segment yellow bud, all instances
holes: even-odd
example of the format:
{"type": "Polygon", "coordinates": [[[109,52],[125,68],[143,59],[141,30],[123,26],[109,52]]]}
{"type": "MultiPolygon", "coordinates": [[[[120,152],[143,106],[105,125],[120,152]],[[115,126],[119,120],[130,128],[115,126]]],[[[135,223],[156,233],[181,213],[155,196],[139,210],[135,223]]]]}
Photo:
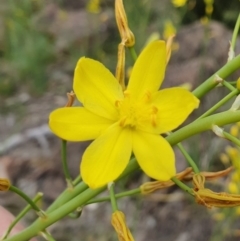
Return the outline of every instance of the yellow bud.
{"type": "Polygon", "coordinates": [[[115,211],[112,215],[112,217],[111,222],[114,228],[117,233],[119,241],[134,241],[134,239],[128,227],[127,227],[124,213],[120,211],[115,211]]]}
{"type": "Polygon", "coordinates": [[[207,15],[211,15],[213,11],[213,6],[211,5],[207,5],[205,9],[205,11],[207,15]]]}
{"type": "Polygon", "coordinates": [[[220,155],[220,159],[222,163],[226,165],[229,164],[230,161],[228,155],[224,153],[221,153],[220,155]]]}
{"type": "Polygon", "coordinates": [[[240,207],[237,207],[236,209],[236,213],[239,217],[240,215],[240,207]]]}
{"type": "Polygon", "coordinates": [[[170,20],[169,20],[165,22],[164,25],[164,30],[163,35],[164,39],[167,39],[173,36],[175,36],[176,32],[176,29],[173,24],[170,20]]]}
{"type": "Polygon", "coordinates": [[[238,137],[239,133],[239,127],[237,125],[233,125],[230,129],[230,134],[236,137],[238,137]]]}
{"type": "Polygon", "coordinates": [[[234,182],[230,182],[228,185],[228,189],[230,193],[237,194],[239,190],[238,189],[238,185],[234,182]]]}
{"type": "Polygon", "coordinates": [[[11,185],[10,181],[8,179],[4,178],[0,178],[0,191],[8,191],[11,185]]]}
{"type": "Polygon", "coordinates": [[[186,4],[187,0],[172,0],[172,4],[176,7],[182,7],[186,4]]]}
{"type": "Polygon", "coordinates": [[[217,221],[221,221],[225,219],[225,217],[224,213],[217,213],[213,214],[213,219],[217,221]]]}
{"type": "Polygon", "coordinates": [[[128,47],[132,47],[135,43],[135,38],[132,32],[128,26],[128,23],[127,18],[122,0],[115,0],[115,13],[117,25],[119,30],[122,41],[123,44],[128,47]]]}
{"type": "Polygon", "coordinates": [[[89,11],[91,13],[99,13],[101,9],[100,6],[100,0],[90,0],[87,5],[87,11],[89,11]]]}

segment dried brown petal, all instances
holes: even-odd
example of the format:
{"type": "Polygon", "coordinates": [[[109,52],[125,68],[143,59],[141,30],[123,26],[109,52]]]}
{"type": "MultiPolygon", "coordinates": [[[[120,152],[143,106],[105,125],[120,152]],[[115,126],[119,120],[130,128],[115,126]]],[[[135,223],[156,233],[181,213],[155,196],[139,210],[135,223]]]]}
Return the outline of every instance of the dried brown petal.
{"type": "MultiPolygon", "coordinates": [[[[140,186],[141,192],[142,194],[146,195],[158,190],[161,189],[167,188],[176,184],[172,181],[170,180],[168,181],[159,181],[147,182],[140,186]]],[[[176,178],[180,180],[184,179],[184,177],[188,175],[192,172],[192,168],[190,167],[188,168],[187,168],[183,171],[177,174],[176,173],[176,178]]]]}
{"type": "Polygon", "coordinates": [[[112,214],[112,218],[111,222],[114,228],[117,233],[119,241],[134,241],[134,239],[129,229],[126,224],[125,217],[124,213],[120,211],[117,211],[112,214]]]}

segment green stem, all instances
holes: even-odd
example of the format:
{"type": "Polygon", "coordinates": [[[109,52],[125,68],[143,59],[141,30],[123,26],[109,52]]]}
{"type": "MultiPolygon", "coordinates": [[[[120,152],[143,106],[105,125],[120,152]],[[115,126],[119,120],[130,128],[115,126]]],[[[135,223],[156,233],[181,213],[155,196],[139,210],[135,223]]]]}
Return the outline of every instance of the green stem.
{"type": "Polygon", "coordinates": [[[84,183],[82,182],[78,184],[72,189],[73,188],[68,188],[62,193],[60,195],[56,201],[48,208],[46,212],[49,213],[55,210],[60,207],[67,202],[87,189],[89,187],[84,183]]]}
{"type": "Polygon", "coordinates": [[[31,198],[29,198],[26,194],[16,187],[11,185],[9,189],[11,191],[17,194],[23,198],[37,213],[40,217],[45,218],[46,216],[42,210],[37,206],[31,198]]]}
{"type": "MultiPolygon", "coordinates": [[[[101,188],[92,190],[93,189],[88,189],[83,192],[75,197],[69,200],[67,203],[63,204],[57,209],[48,214],[47,218],[45,220],[39,219],[38,219],[27,228],[21,232],[12,237],[9,238],[5,241],[19,241],[28,240],[36,235],[43,230],[44,230],[49,226],[67,215],[72,212],[80,206],[82,206],[90,200],[106,189],[106,186],[101,188]]],[[[118,180],[128,175],[139,168],[139,167],[134,157],[129,163],[123,174],[122,174],[118,180]]]]}
{"type": "Polygon", "coordinates": [[[207,111],[204,114],[197,118],[197,120],[205,117],[210,115],[211,114],[219,108],[226,103],[236,95],[239,93],[239,90],[236,89],[234,90],[222,99],[216,104],[207,111]]]}
{"type": "MultiPolygon", "coordinates": [[[[17,216],[15,219],[10,225],[7,230],[5,235],[3,236],[2,240],[6,239],[12,230],[15,225],[21,220],[19,219],[22,219],[31,208],[31,205],[27,205],[17,216]]],[[[38,194],[34,197],[33,202],[35,203],[39,201],[42,198],[43,194],[44,193],[36,193],[38,194]]]]}
{"type": "Polygon", "coordinates": [[[81,176],[79,175],[73,182],[74,187],[75,186],[81,182],[82,180],[81,176]]]}
{"type": "Polygon", "coordinates": [[[130,47],[128,48],[132,57],[135,63],[135,61],[136,61],[138,56],[137,55],[136,51],[135,51],[134,47],[130,47]]]}
{"type": "Polygon", "coordinates": [[[236,88],[226,81],[224,80],[222,83],[222,85],[229,89],[231,91],[237,90],[236,89],[236,88]]]}
{"type": "Polygon", "coordinates": [[[229,140],[235,144],[240,147],[240,140],[239,139],[224,131],[221,133],[223,134],[225,138],[229,140]]]}
{"type": "Polygon", "coordinates": [[[111,203],[112,207],[112,211],[115,212],[119,210],[118,207],[117,202],[115,196],[114,187],[114,183],[112,182],[113,183],[109,183],[108,185],[110,196],[111,203]]]}
{"type": "MultiPolygon", "coordinates": [[[[47,218],[44,220],[38,219],[30,226],[26,229],[20,233],[6,240],[9,241],[18,241],[27,240],[38,234],[40,231],[45,229],[49,226],[65,216],[72,212],[81,205],[85,205],[89,200],[93,198],[104,190],[105,190],[105,186],[104,188],[94,190],[88,189],[80,194],[75,192],[75,198],[69,198],[68,195],[61,195],[61,201],[55,202],[59,204],[57,205],[55,204],[52,212],[48,214],[47,218]],[[65,202],[62,201],[64,198],[65,202]]],[[[213,124],[220,126],[240,121],[240,111],[226,111],[221,113],[210,116],[196,121],[180,129],[169,136],[165,138],[172,146],[193,135],[207,130],[211,129],[213,124]]],[[[139,168],[135,158],[133,158],[119,179],[129,174],[139,168]]],[[[73,193],[75,189],[74,187],[73,193]]]]}
{"type": "Polygon", "coordinates": [[[197,173],[199,173],[200,172],[196,164],[191,157],[184,148],[181,143],[178,143],[177,145],[181,152],[184,156],[188,162],[191,167],[192,167],[194,172],[197,173]]]}
{"type": "Polygon", "coordinates": [[[175,145],[183,140],[184,140],[196,134],[209,130],[211,130],[213,125],[223,126],[228,124],[235,123],[240,121],[240,111],[227,111],[216,114],[200,119],[199,119],[184,127],[183,127],[170,135],[166,137],[166,139],[171,145],[175,145]]]}
{"type": "Polygon", "coordinates": [[[223,79],[225,79],[231,74],[240,68],[240,55],[239,55],[230,61],[218,71],[209,78],[198,87],[192,92],[197,98],[200,98],[206,94],[215,87],[218,83],[216,80],[215,82],[216,74],[220,76],[223,79]]]}
{"type": "Polygon", "coordinates": [[[65,178],[67,182],[68,187],[71,188],[73,187],[72,181],[68,166],[67,161],[67,142],[66,140],[62,140],[62,147],[61,151],[62,161],[63,170],[65,178]]]}
{"type": "Polygon", "coordinates": [[[178,179],[176,177],[172,177],[171,180],[178,186],[183,190],[187,192],[191,195],[194,196],[194,194],[191,188],[186,185],[178,179]]]}
{"type": "Polygon", "coordinates": [[[237,36],[240,28],[240,15],[239,13],[237,21],[235,25],[232,38],[231,43],[232,50],[236,49],[235,48],[237,36]]]}
{"type": "MultiPolygon", "coordinates": [[[[123,192],[116,194],[115,193],[115,198],[119,199],[120,198],[128,196],[129,198],[129,196],[133,196],[139,194],[141,194],[141,189],[139,188],[137,188],[132,190],[124,192],[123,192]]],[[[110,196],[105,196],[107,197],[104,197],[96,199],[91,200],[84,205],[86,205],[94,203],[98,203],[106,201],[109,201],[110,200],[110,196]]]]}

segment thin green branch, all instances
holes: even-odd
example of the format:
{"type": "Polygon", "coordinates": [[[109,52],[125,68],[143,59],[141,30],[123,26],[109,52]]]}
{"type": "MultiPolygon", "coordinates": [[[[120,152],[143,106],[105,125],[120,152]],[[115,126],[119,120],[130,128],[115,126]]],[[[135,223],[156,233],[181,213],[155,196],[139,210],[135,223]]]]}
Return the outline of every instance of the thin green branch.
{"type": "MultiPolygon", "coordinates": [[[[16,217],[12,223],[11,223],[2,239],[3,240],[5,240],[8,236],[14,227],[26,214],[32,207],[30,204],[26,206],[16,217]]],[[[34,197],[33,202],[36,203],[42,198],[43,194],[44,193],[36,193],[38,194],[34,197]]]]}
{"type": "Polygon", "coordinates": [[[17,194],[23,198],[37,213],[41,218],[46,218],[46,214],[37,206],[33,200],[26,195],[26,194],[16,187],[11,185],[9,189],[11,191],[17,194]]]}
{"type": "Polygon", "coordinates": [[[134,60],[134,63],[136,61],[138,56],[137,55],[136,51],[135,51],[134,47],[130,47],[128,48],[129,50],[131,55],[133,60],[134,60]]]}
{"type": "Polygon", "coordinates": [[[184,156],[188,162],[189,164],[193,169],[193,170],[195,173],[199,173],[200,172],[195,162],[194,161],[184,148],[182,144],[180,143],[177,144],[177,145],[181,152],[184,156]]]}
{"type": "Polygon", "coordinates": [[[240,15],[239,13],[238,18],[235,25],[233,33],[231,42],[231,46],[233,50],[234,51],[236,44],[236,42],[238,34],[240,27],[240,15]]]}
{"type": "Polygon", "coordinates": [[[72,178],[71,177],[68,166],[67,161],[67,142],[66,140],[62,140],[62,147],[61,151],[62,161],[63,170],[64,174],[67,184],[67,185],[69,188],[73,188],[72,178]]]}
{"type": "Polygon", "coordinates": [[[219,84],[215,79],[217,74],[219,76],[223,79],[225,79],[234,72],[240,68],[240,55],[239,55],[230,61],[226,64],[218,71],[205,81],[198,87],[192,92],[197,98],[200,98],[204,96],[205,95],[216,86],[219,84]]]}
{"type": "Polygon", "coordinates": [[[222,133],[224,137],[233,143],[240,147],[240,140],[232,135],[224,131],[222,133]]]}
{"type": "MultiPolygon", "coordinates": [[[[128,196],[128,197],[131,196],[139,194],[141,194],[141,189],[139,188],[137,188],[132,190],[124,192],[123,192],[116,194],[115,193],[115,198],[120,199],[118,198],[122,198],[128,196]]],[[[107,197],[104,197],[96,199],[91,200],[84,205],[86,205],[94,203],[104,202],[106,201],[110,201],[110,196],[105,196],[107,197]]]]}
{"type": "Polygon", "coordinates": [[[178,186],[183,190],[190,194],[190,195],[194,196],[194,194],[191,188],[186,185],[178,179],[176,177],[172,177],[171,180],[178,186]]]}
{"type": "Polygon", "coordinates": [[[119,210],[118,207],[117,202],[115,197],[114,184],[113,182],[108,184],[108,188],[109,190],[111,203],[112,207],[112,211],[115,212],[119,210]]]}
{"type": "Polygon", "coordinates": [[[224,86],[231,91],[235,91],[237,89],[235,87],[228,82],[224,80],[223,79],[222,85],[224,86]]]}
{"type": "Polygon", "coordinates": [[[239,93],[239,90],[236,89],[234,90],[222,99],[216,104],[207,111],[202,115],[195,120],[198,120],[208,116],[214,112],[219,108],[226,103],[236,95],[239,93]]]}

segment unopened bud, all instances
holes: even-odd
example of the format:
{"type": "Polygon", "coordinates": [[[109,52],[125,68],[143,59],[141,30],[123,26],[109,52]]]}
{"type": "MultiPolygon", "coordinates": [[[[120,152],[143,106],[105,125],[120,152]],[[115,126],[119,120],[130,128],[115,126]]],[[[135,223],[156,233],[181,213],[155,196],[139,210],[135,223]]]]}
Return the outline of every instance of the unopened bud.
{"type": "Polygon", "coordinates": [[[123,44],[128,47],[132,47],[135,43],[135,39],[134,35],[128,26],[128,23],[127,18],[122,0],[115,0],[115,13],[117,25],[119,30],[122,41],[123,44]]]}
{"type": "Polygon", "coordinates": [[[11,185],[10,181],[8,179],[4,178],[0,178],[0,191],[8,191],[11,185]]]}

